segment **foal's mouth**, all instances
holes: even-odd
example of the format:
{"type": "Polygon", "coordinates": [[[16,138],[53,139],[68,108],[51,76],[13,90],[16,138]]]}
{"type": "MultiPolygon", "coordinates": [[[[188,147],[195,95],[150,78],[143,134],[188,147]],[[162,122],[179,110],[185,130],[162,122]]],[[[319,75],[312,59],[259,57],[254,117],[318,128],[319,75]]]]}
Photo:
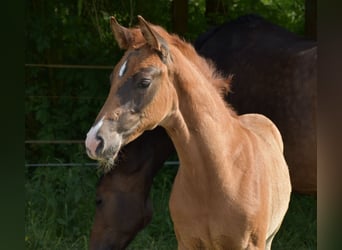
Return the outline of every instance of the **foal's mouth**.
{"type": "Polygon", "coordinates": [[[121,148],[121,143],[119,145],[111,146],[110,146],[106,149],[103,151],[98,153],[97,155],[97,159],[95,159],[99,162],[99,166],[98,167],[102,172],[107,173],[116,167],[116,164],[119,152],[121,148]]]}
{"type": "Polygon", "coordinates": [[[99,162],[98,169],[105,174],[111,171],[111,170],[115,169],[115,160],[111,159],[108,159],[104,160],[100,160],[99,162]]]}

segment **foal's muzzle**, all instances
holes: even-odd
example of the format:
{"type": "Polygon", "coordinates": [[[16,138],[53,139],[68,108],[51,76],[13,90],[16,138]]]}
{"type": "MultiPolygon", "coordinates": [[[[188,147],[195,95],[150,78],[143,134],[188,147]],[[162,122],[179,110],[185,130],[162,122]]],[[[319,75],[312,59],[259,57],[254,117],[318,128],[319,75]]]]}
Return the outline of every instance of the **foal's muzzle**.
{"type": "Polygon", "coordinates": [[[90,158],[96,160],[104,160],[111,159],[115,158],[122,144],[122,137],[118,132],[112,131],[110,122],[105,120],[101,119],[98,123],[91,128],[87,134],[85,144],[87,153],[90,158]]]}

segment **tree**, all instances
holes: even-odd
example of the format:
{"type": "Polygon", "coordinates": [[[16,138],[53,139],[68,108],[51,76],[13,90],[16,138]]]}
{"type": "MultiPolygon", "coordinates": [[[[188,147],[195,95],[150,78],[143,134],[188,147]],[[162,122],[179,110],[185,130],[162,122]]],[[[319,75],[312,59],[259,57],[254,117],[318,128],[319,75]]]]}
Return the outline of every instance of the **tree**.
{"type": "Polygon", "coordinates": [[[317,0],[306,0],[305,3],[305,33],[306,37],[315,40],[317,40],[317,0]]]}
{"type": "Polygon", "coordinates": [[[173,0],[172,3],[172,22],[173,32],[174,32],[180,35],[185,35],[185,34],[188,30],[188,1],[186,0],[173,0]]]}

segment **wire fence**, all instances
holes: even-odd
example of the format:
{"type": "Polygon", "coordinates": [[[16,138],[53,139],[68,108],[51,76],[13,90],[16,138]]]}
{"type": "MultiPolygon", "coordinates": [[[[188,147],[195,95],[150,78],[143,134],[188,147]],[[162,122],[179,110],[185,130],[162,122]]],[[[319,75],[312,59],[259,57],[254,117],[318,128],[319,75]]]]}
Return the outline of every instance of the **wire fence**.
{"type": "MultiPolygon", "coordinates": [[[[26,166],[25,167],[33,168],[31,167],[79,167],[83,166],[90,167],[97,167],[98,165],[98,163],[28,163],[24,165],[26,166]]],[[[178,166],[180,162],[176,161],[167,161],[163,163],[166,166],[178,166]]]]}
{"type": "MultiPolygon", "coordinates": [[[[94,167],[98,166],[98,162],[73,163],[60,163],[62,162],[54,163],[49,162],[47,163],[26,163],[25,166],[26,167],[30,168],[35,167],[78,167],[83,166],[90,167],[94,167]]],[[[84,144],[84,140],[27,140],[23,143],[28,144],[84,144]]],[[[179,161],[167,161],[163,163],[166,166],[177,166],[179,165],[179,161]]]]}
{"type": "Polygon", "coordinates": [[[83,144],[84,142],[84,140],[27,140],[26,139],[25,144],[83,144]]]}
{"type": "Polygon", "coordinates": [[[48,68],[53,68],[70,69],[113,69],[114,66],[108,65],[79,65],[61,64],[25,64],[25,67],[29,67],[48,68]]]}

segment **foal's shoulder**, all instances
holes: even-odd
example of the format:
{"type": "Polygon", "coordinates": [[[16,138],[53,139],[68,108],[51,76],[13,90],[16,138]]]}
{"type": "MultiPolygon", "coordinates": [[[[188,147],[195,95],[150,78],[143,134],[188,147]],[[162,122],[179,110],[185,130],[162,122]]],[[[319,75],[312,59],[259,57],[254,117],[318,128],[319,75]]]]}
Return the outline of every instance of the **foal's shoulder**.
{"type": "Polygon", "coordinates": [[[283,151],[283,141],[280,133],[278,129],[274,123],[268,118],[265,116],[261,114],[253,113],[249,113],[251,114],[245,114],[238,117],[242,125],[262,138],[267,141],[274,140],[279,147],[281,151],[282,153],[283,151]]]}
{"type": "Polygon", "coordinates": [[[261,114],[255,113],[249,113],[247,114],[239,115],[238,119],[240,120],[240,121],[244,126],[253,128],[254,127],[258,127],[262,128],[263,127],[266,129],[271,129],[276,126],[274,124],[268,117],[267,117],[261,114]]]}

